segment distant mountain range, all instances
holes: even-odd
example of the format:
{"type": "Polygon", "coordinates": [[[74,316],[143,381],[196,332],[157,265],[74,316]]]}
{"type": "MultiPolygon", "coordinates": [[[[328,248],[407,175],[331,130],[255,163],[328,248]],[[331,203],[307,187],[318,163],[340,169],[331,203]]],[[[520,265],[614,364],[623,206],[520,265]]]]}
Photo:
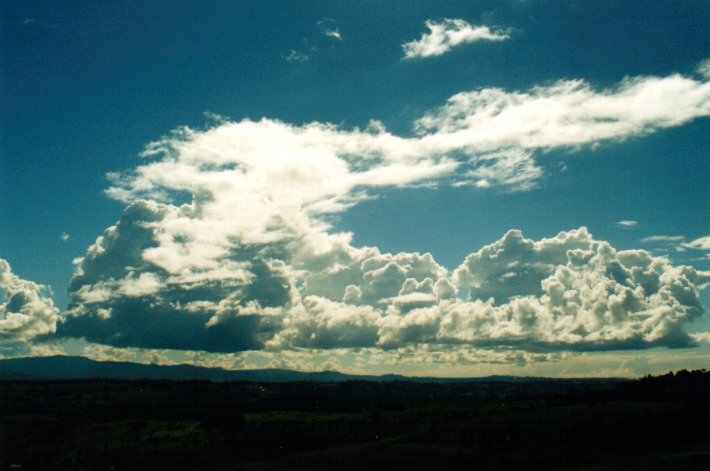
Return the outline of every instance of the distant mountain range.
{"type": "Polygon", "coordinates": [[[332,371],[314,372],[304,372],[281,369],[230,370],[220,368],[210,368],[191,365],[149,365],[129,362],[97,361],[82,357],[70,356],[49,356],[6,359],[0,360],[0,379],[113,379],[136,380],[140,379],[163,380],[253,381],[266,382],[307,381],[322,382],[355,381],[394,381],[439,382],[484,381],[521,382],[551,380],[547,378],[520,377],[510,376],[492,376],[481,378],[454,378],[410,377],[391,374],[379,376],[361,375],[350,375],[332,371]]]}
{"type": "Polygon", "coordinates": [[[228,370],[221,368],[210,368],[184,364],[180,365],[162,365],[107,361],[97,361],[82,357],[70,356],[49,356],[47,357],[31,357],[0,360],[0,378],[27,379],[31,378],[52,379],[133,379],[176,380],[246,381],[261,381],[265,382],[284,381],[316,381],[323,382],[367,379],[378,380],[386,380],[403,379],[397,376],[353,376],[335,372],[303,372],[279,369],[239,370],[228,370]]]}

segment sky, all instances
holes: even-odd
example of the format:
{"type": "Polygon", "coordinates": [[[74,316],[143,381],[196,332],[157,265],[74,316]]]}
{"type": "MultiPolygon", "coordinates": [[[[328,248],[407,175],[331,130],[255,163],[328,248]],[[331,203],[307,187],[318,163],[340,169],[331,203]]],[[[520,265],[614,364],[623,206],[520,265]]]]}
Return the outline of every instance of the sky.
{"type": "Polygon", "coordinates": [[[710,3],[702,1],[646,2],[616,1],[304,2],[3,2],[0,6],[0,356],[7,357],[65,354],[163,364],[187,363],[230,368],[284,368],[376,374],[475,376],[498,374],[561,376],[634,376],[709,365],[710,354],[710,170],[710,3]]]}

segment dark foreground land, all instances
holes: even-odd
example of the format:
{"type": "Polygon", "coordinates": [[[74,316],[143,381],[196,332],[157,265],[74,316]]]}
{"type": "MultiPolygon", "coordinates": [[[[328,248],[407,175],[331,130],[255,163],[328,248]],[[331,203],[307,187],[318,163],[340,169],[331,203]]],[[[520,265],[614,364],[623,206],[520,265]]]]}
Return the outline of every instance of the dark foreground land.
{"type": "Polygon", "coordinates": [[[440,383],[421,383],[405,381],[288,382],[278,383],[188,381],[66,380],[0,380],[0,471],[19,463],[23,470],[135,470],[358,469],[580,470],[710,470],[710,372],[702,371],[673,373],[634,381],[606,380],[482,381],[440,383]]]}

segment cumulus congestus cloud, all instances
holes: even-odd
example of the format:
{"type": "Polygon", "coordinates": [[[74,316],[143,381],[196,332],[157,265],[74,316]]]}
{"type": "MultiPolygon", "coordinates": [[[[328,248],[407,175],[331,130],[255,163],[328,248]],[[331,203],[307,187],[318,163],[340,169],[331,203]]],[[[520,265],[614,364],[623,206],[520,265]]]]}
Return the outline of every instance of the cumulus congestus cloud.
{"type": "Polygon", "coordinates": [[[617,251],[582,228],[538,241],[527,240],[519,231],[510,231],[502,239],[470,255],[453,272],[438,264],[430,254],[386,254],[373,247],[353,247],[350,234],[333,231],[332,218],[385,187],[402,187],[427,183],[500,187],[520,191],[531,190],[542,175],[535,153],[554,148],[571,148],[643,135],[710,114],[710,84],[687,76],[629,78],[614,88],[597,92],[582,81],[567,81],[522,92],[487,89],[460,94],[415,122],[411,136],[397,136],[374,120],[367,129],[345,129],[322,122],[296,126],[273,120],[224,122],[204,131],[184,128],[146,147],[142,163],[132,170],[112,175],[108,195],[127,204],[123,216],[78,259],[70,290],[71,302],[58,333],[109,345],[230,352],[255,349],[346,348],[449,344],[580,350],[692,345],[683,327],[703,312],[696,289],[707,282],[707,275],[642,251],[617,251]]]}
{"type": "Polygon", "coordinates": [[[241,248],[215,247],[212,237],[200,241],[194,233],[165,232],[181,224],[200,223],[192,205],[177,207],[145,200],[137,200],[128,206],[119,222],[105,231],[89,249],[86,256],[78,260],[70,291],[72,302],[59,331],[63,336],[81,337],[94,342],[124,347],[170,348],[227,352],[261,348],[274,329],[271,322],[290,301],[290,284],[276,261],[271,258],[273,247],[253,245],[241,248]]]}
{"type": "Polygon", "coordinates": [[[689,267],[673,267],[666,258],[654,257],[644,251],[616,251],[606,242],[596,240],[583,228],[538,241],[526,240],[519,231],[510,231],[502,239],[472,254],[451,274],[426,253],[382,254],[375,248],[356,249],[334,235],[327,250],[315,256],[301,237],[294,237],[275,250],[269,245],[235,246],[231,256],[220,259],[223,266],[196,266],[170,270],[115,250],[128,240],[141,240],[143,254],[156,247],[158,227],[171,224],[164,219],[151,227],[156,214],[175,217],[176,212],[161,212],[158,204],[141,201],[130,204],[123,219],[98,240],[78,266],[73,285],[74,305],[60,329],[61,335],[78,336],[94,342],[126,347],[168,348],[226,352],[253,349],[396,347],[421,344],[459,344],[483,347],[509,346],[536,351],[542,349],[590,350],[647,347],[661,345],[680,347],[693,344],[683,326],[703,313],[696,286],[709,278],[689,267]],[[92,271],[104,263],[115,268],[113,275],[92,271]],[[152,237],[136,237],[136,230],[149,232],[152,237]],[[458,290],[466,291],[465,299],[457,296],[458,290]]]}

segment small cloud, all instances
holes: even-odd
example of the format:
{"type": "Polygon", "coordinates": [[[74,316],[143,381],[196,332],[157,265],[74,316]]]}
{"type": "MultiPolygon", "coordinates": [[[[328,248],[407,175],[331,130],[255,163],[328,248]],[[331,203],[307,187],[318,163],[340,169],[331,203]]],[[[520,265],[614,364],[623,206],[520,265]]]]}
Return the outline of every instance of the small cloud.
{"type": "Polygon", "coordinates": [[[684,236],[654,235],[641,239],[641,243],[674,243],[683,241],[685,238],[684,236]]]}
{"type": "Polygon", "coordinates": [[[288,54],[282,56],[283,59],[289,62],[298,62],[303,63],[309,60],[309,56],[304,53],[291,49],[288,54]]]}
{"type": "Polygon", "coordinates": [[[338,40],[342,41],[342,37],[336,24],[335,20],[330,18],[321,18],[317,24],[323,34],[328,37],[338,40]]]}
{"type": "Polygon", "coordinates": [[[325,30],[324,33],[326,36],[331,37],[335,39],[340,40],[342,41],[342,37],[338,29],[337,28],[333,30],[325,30]]]}
{"type": "Polygon", "coordinates": [[[705,250],[710,250],[710,236],[706,236],[694,240],[688,243],[683,244],[683,247],[692,249],[705,250]]]}
{"type": "Polygon", "coordinates": [[[422,34],[421,39],[412,41],[402,45],[405,54],[404,59],[422,58],[442,55],[457,46],[478,41],[502,41],[510,37],[506,31],[494,31],[489,27],[484,25],[480,26],[473,25],[461,19],[445,19],[439,22],[429,20],[425,23],[430,32],[422,34]]]}
{"type": "Polygon", "coordinates": [[[690,336],[695,342],[700,343],[710,343],[710,332],[705,331],[707,332],[701,332],[691,333],[689,334],[690,336]]]}
{"type": "Polygon", "coordinates": [[[60,237],[61,241],[67,242],[70,238],[70,235],[68,233],[64,232],[63,232],[60,237]]]}
{"type": "Polygon", "coordinates": [[[291,62],[305,63],[312,58],[316,58],[328,50],[335,50],[335,45],[332,40],[343,41],[341,33],[334,20],[329,18],[323,18],[317,22],[317,32],[313,31],[302,39],[302,45],[298,49],[292,48],[285,54],[281,55],[284,60],[291,62]]]}
{"type": "Polygon", "coordinates": [[[623,220],[615,222],[615,225],[620,228],[629,229],[636,227],[638,225],[638,221],[632,220],[623,220]]]}

